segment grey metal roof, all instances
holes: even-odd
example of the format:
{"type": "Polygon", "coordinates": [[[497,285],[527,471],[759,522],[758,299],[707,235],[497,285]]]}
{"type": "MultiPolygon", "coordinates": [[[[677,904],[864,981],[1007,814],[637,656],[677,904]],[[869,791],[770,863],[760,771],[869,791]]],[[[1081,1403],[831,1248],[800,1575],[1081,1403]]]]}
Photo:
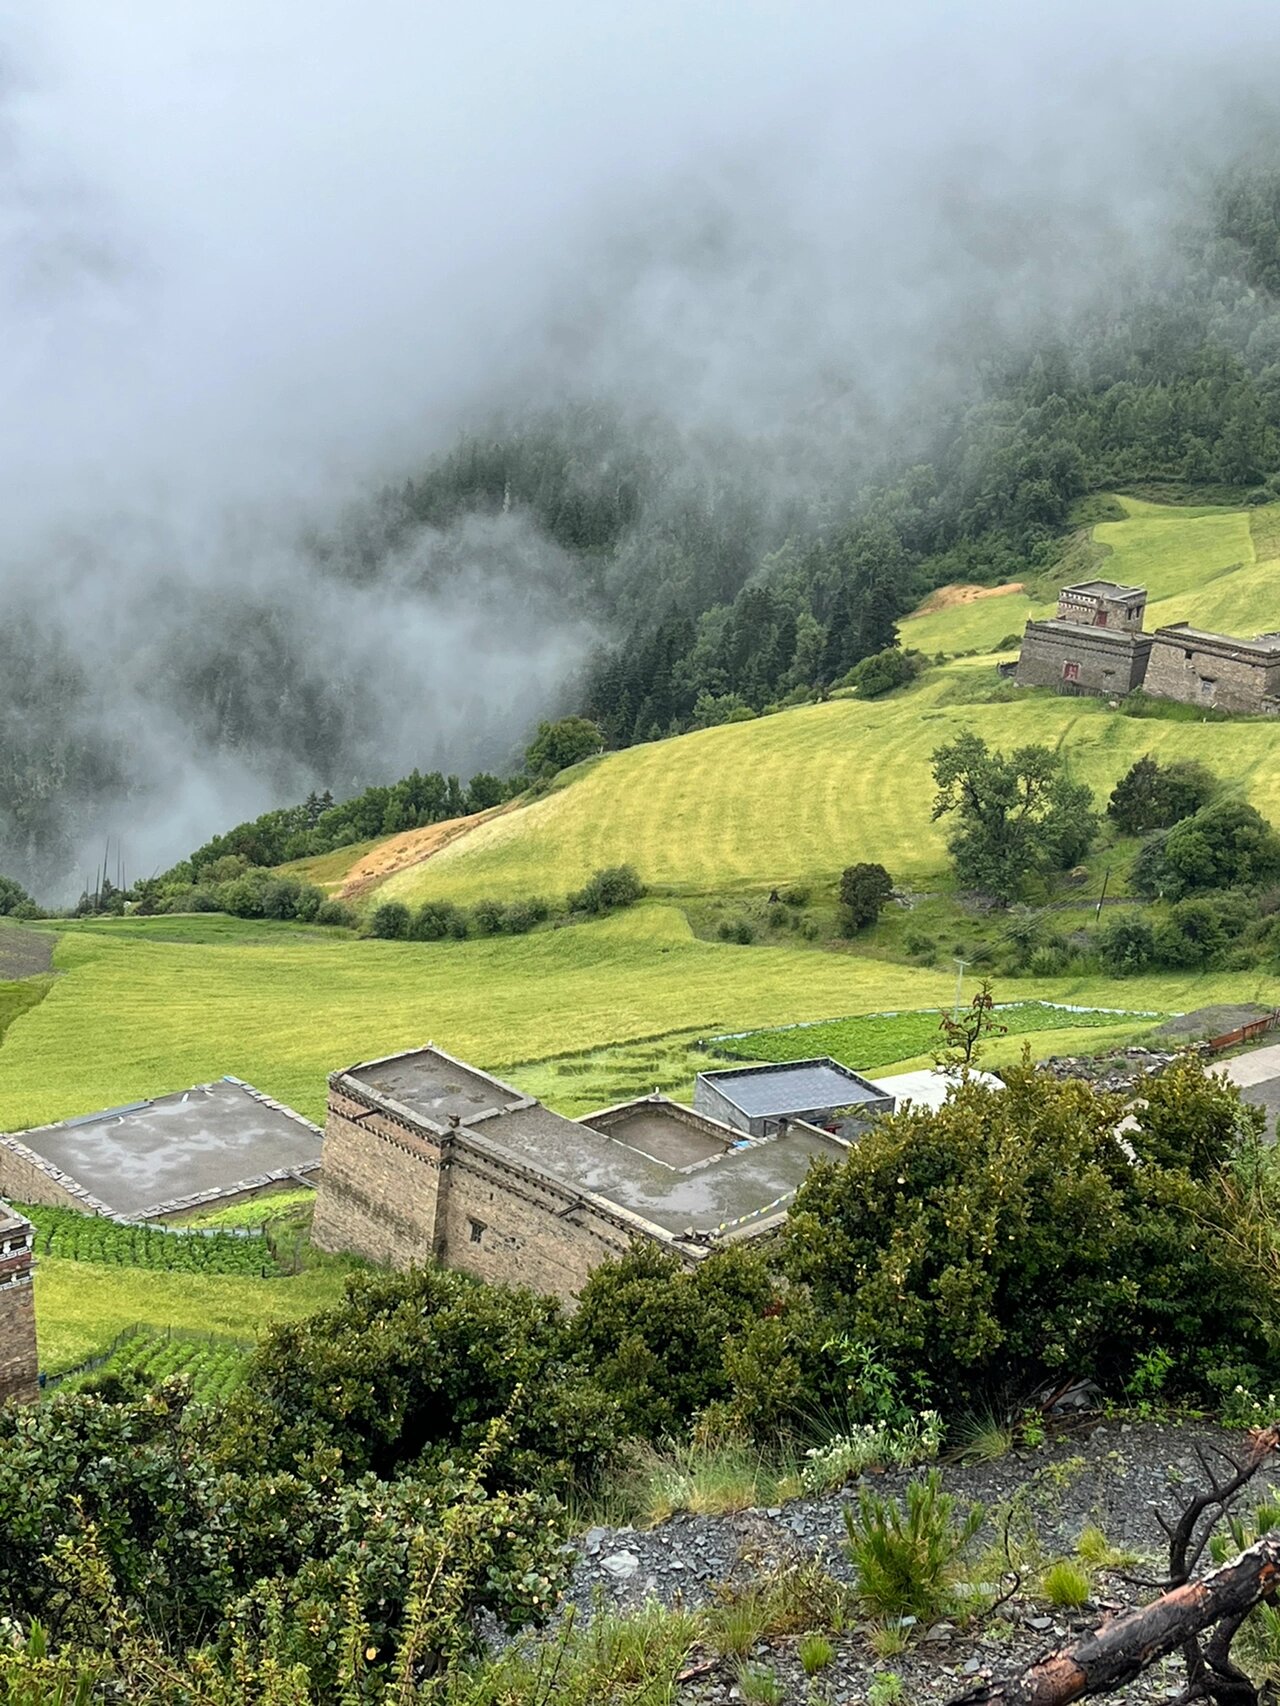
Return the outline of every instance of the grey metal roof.
{"type": "Polygon", "coordinates": [[[749,1118],[769,1117],[838,1108],[881,1099],[882,1091],[829,1058],[705,1073],[702,1078],[749,1118]]]}

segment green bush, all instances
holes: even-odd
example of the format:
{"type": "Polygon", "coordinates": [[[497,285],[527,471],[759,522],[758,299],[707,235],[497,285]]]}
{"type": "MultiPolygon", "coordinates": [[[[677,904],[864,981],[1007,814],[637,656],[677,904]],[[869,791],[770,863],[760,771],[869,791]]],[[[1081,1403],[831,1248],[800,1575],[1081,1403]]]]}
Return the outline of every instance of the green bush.
{"type": "Polygon", "coordinates": [[[1174,825],[1162,838],[1143,847],[1131,880],[1140,893],[1162,894],[1175,901],[1205,891],[1265,885],[1280,877],[1280,837],[1255,808],[1240,801],[1229,800],[1208,806],[1174,825]]]}
{"type": "Polygon", "coordinates": [[[753,943],[757,933],[752,921],[743,915],[736,918],[721,920],[717,928],[717,935],[721,941],[746,945],[753,943]]]}
{"type": "Polygon", "coordinates": [[[315,922],[320,925],[337,927],[354,928],[358,919],[354,910],[345,902],[336,898],[327,898],[322,900],[315,915],[315,922]]]}
{"type": "Polygon", "coordinates": [[[1154,830],[1170,827],[1208,804],[1217,790],[1217,780],[1206,768],[1192,761],[1177,761],[1164,766],[1148,753],[1135,763],[1115,787],[1109,799],[1107,814],[1124,835],[1144,835],[1154,830]]]}
{"type": "Polygon", "coordinates": [[[907,1486],[905,1507],[862,1488],[857,1512],[845,1508],[846,1550],[856,1574],[858,1596],[866,1612],[875,1617],[914,1617],[923,1621],[936,1619],[951,1609],[953,1577],[960,1559],[977,1532],[985,1514],[981,1504],[973,1504],[958,1520],[955,1496],[943,1492],[940,1474],[935,1469],[922,1481],[913,1481],[907,1486]]]}
{"type": "Polygon", "coordinates": [[[876,863],[859,863],[845,869],[840,877],[839,890],[842,929],[846,935],[852,935],[875,922],[893,894],[893,880],[884,866],[876,863]]]}
{"type": "Polygon", "coordinates": [[[1155,934],[1152,926],[1143,917],[1132,915],[1113,919],[1095,934],[1094,943],[1104,970],[1110,975],[1119,977],[1140,974],[1154,962],[1156,957],[1155,934]]]}
{"type": "Polygon", "coordinates": [[[496,899],[490,898],[475,903],[471,910],[471,916],[478,934],[482,936],[489,936],[503,933],[507,927],[508,908],[505,903],[496,899]]]}
{"type": "Polygon", "coordinates": [[[865,658],[851,668],[838,685],[852,688],[863,698],[875,698],[908,684],[919,676],[927,666],[927,659],[917,651],[905,650],[895,645],[865,658]]]}
{"type": "Polygon", "coordinates": [[[581,890],[569,897],[570,910],[599,914],[632,905],[645,895],[645,888],[634,868],[626,864],[597,870],[581,890]]]}
{"type": "Polygon", "coordinates": [[[411,920],[410,908],[402,902],[390,900],[381,903],[375,907],[370,917],[368,929],[371,936],[384,939],[404,939],[409,935],[411,920]]]}
{"type": "Polygon", "coordinates": [[[876,1122],[842,1163],[815,1162],[800,1189],[784,1235],[784,1263],[793,1280],[809,1286],[816,1311],[868,1346],[901,1382],[923,1378],[947,1406],[983,1407],[1004,1390],[1070,1374],[1114,1381],[1154,1342],[1182,1349],[1177,1378],[1198,1388],[1204,1366],[1247,1358],[1267,1362],[1261,1328],[1268,1282],[1246,1254],[1247,1238],[1228,1234],[1241,1211],[1225,1199],[1214,1166],[1249,1133],[1250,1119],[1233,1088],[1221,1086],[1192,1061],[1170,1078],[1153,1082],[1154,1106],[1138,1110],[1130,1141],[1145,1165],[1134,1168],[1114,1136],[1125,1105],[1076,1081],[1057,1082],[1026,1065],[1004,1069],[1004,1093],[965,1083],[940,1110],[912,1108],[876,1122]],[[1208,1222],[1218,1233],[1188,1240],[1184,1228],[1208,1222]]]}
{"type": "Polygon", "coordinates": [[[469,933],[469,922],[464,911],[452,902],[438,900],[425,902],[414,914],[410,926],[410,936],[417,941],[435,941],[450,938],[465,938],[469,933]]]}
{"type": "Polygon", "coordinates": [[[794,884],[782,889],[780,896],[781,901],[788,906],[796,908],[804,908],[809,904],[811,897],[811,891],[807,886],[794,884]]]}

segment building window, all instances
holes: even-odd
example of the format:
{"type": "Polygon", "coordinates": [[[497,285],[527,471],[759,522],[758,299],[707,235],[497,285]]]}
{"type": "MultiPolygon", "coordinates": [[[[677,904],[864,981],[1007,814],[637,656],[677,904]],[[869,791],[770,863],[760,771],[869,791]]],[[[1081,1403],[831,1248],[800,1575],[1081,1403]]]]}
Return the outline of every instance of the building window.
{"type": "Polygon", "coordinates": [[[469,1225],[470,1243],[475,1244],[481,1244],[486,1224],[475,1219],[469,1219],[469,1225]]]}
{"type": "Polygon", "coordinates": [[[1216,686],[1216,680],[1208,678],[1200,678],[1200,697],[1202,701],[1208,702],[1213,700],[1216,686]]]}
{"type": "Polygon", "coordinates": [[[1068,661],[1063,663],[1062,676],[1065,681],[1074,682],[1079,680],[1080,664],[1076,661],[1068,661]]]}
{"type": "Polygon", "coordinates": [[[1188,648],[1184,650],[1184,659],[1189,661],[1193,658],[1194,654],[1192,649],[1188,648]]]}

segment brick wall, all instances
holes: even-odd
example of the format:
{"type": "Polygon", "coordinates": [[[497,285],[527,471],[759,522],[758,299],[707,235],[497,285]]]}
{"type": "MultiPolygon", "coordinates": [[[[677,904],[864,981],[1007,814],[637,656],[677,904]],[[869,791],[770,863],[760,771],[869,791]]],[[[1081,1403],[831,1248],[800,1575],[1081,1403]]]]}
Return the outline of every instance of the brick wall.
{"type": "Polygon", "coordinates": [[[0,1237],[0,1402],[11,1400],[32,1401],[38,1396],[38,1364],[33,1280],[32,1231],[28,1224],[20,1221],[16,1227],[10,1226],[0,1237]]]}
{"type": "Polygon", "coordinates": [[[1260,714],[1271,710],[1265,699],[1276,691],[1280,666],[1229,644],[1210,647],[1190,636],[1184,638],[1175,630],[1157,630],[1146,675],[1145,690],[1153,696],[1208,706],[1238,714],[1260,714]]]}
{"type": "Polygon", "coordinates": [[[378,1264],[400,1268],[433,1260],[494,1283],[521,1285],[572,1301],[597,1263],[624,1254],[636,1238],[649,1237],[694,1262],[701,1252],[678,1249],[674,1241],[623,1210],[603,1205],[508,1159],[478,1131],[456,1130],[440,1140],[332,1085],[312,1233],[316,1246],[330,1252],[350,1251],[378,1264]]]}
{"type": "Polygon", "coordinates": [[[1015,679],[1019,685],[1048,687],[1120,697],[1143,685],[1152,643],[1151,637],[1122,635],[1080,626],[1069,631],[1033,621],[1026,626],[1015,679]]]}

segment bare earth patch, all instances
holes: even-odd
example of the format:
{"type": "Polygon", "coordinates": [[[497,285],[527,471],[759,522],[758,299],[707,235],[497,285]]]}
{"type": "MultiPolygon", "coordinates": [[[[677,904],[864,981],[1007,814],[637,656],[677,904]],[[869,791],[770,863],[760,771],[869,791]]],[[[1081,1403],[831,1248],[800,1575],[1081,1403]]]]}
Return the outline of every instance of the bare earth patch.
{"type": "Polygon", "coordinates": [[[52,967],[55,939],[52,933],[25,929],[14,923],[5,923],[0,928],[0,981],[17,980],[48,973],[52,967]]]}
{"type": "Polygon", "coordinates": [[[387,878],[402,870],[422,863],[481,824],[513,809],[517,802],[513,800],[485,811],[402,832],[381,842],[352,866],[339,892],[342,899],[357,899],[387,878]]]}
{"type": "Polygon", "coordinates": [[[925,615],[942,610],[975,603],[981,600],[1025,592],[1025,583],[1011,582],[992,587],[976,585],[951,585],[937,589],[922,603],[914,614],[925,615]]]}

